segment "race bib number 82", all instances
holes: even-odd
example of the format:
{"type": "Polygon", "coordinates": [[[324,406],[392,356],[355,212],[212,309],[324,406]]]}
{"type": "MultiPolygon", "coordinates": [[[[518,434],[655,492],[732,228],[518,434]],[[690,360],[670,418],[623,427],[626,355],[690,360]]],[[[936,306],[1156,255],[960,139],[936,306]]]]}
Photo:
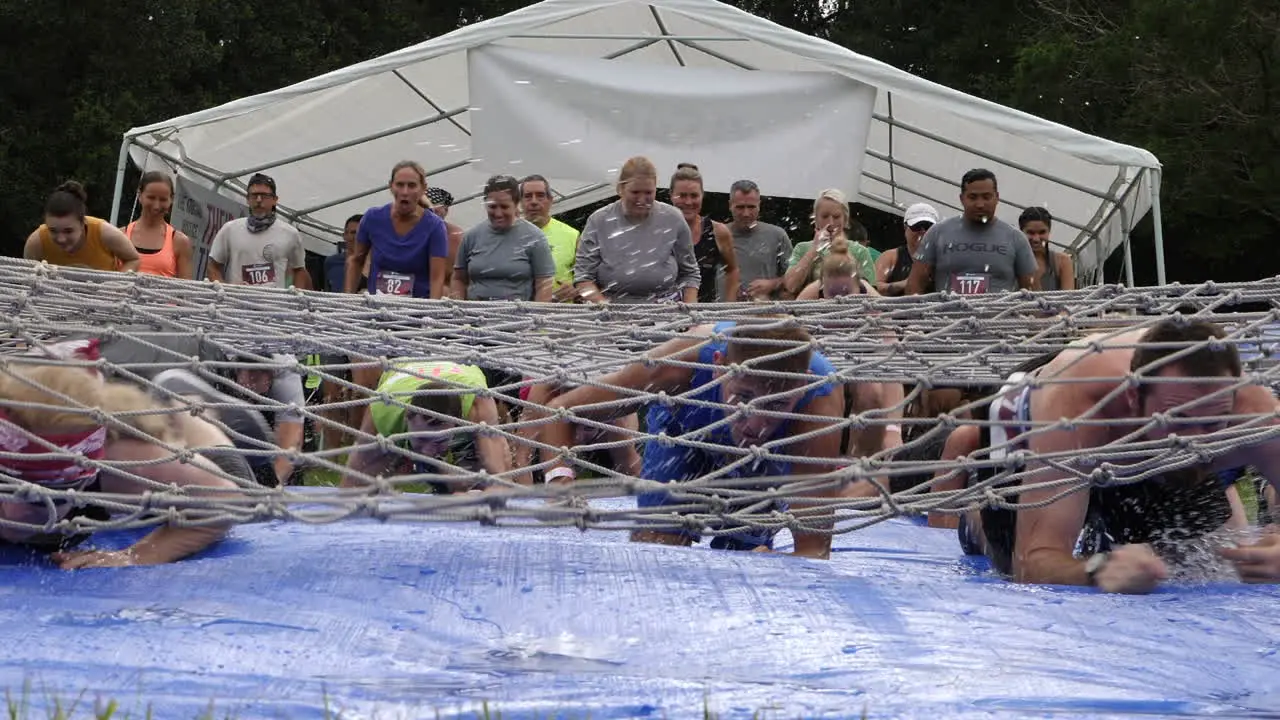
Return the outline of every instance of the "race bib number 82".
{"type": "Polygon", "coordinates": [[[385,271],[378,271],[377,287],[378,293],[397,296],[408,296],[412,294],[414,283],[414,275],[385,271]]]}

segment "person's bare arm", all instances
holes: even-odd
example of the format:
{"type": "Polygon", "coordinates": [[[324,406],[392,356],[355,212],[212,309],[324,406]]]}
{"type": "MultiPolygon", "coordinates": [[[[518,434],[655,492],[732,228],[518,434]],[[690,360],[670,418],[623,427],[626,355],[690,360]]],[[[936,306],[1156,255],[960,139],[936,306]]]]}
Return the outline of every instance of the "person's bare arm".
{"type": "Polygon", "coordinates": [[[594,303],[601,304],[609,301],[603,294],[595,282],[591,281],[576,283],[575,286],[579,295],[584,301],[594,303]]]}
{"type": "Polygon", "coordinates": [[[895,282],[889,282],[888,278],[897,262],[899,248],[894,248],[882,253],[876,262],[876,271],[875,286],[878,292],[885,296],[900,296],[906,294],[907,284],[907,279],[895,282]]]}
{"type": "MultiPolygon", "coordinates": [[[[535,278],[535,289],[533,301],[541,303],[548,303],[552,301],[554,286],[554,276],[547,276],[545,277],[535,278]]],[[[695,291],[695,302],[696,300],[696,289],[695,291]]]]}
{"type": "Polygon", "coordinates": [[[905,395],[901,383],[885,383],[857,382],[853,385],[853,411],[858,414],[871,413],[874,417],[887,421],[872,424],[857,434],[856,443],[850,445],[856,455],[864,457],[900,447],[902,443],[901,428],[897,421],[901,421],[905,395]]]}
{"type": "MultiPolygon", "coordinates": [[[[1237,548],[1225,548],[1219,551],[1223,557],[1232,562],[1243,581],[1251,583],[1280,583],[1280,535],[1273,524],[1259,541],[1253,545],[1237,548]]],[[[1251,466],[1268,481],[1267,498],[1273,514],[1280,496],[1275,489],[1275,484],[1280,476],[1280,440],[1271,440],[1241,448],[1216,462],[1215,468],[1251,466]]],[[[1241,388],[1237,393],[1234,413],[1242,415],[1263,415],[1280,410],[1280,404],[1267,388],[1252,385],[1241,388]]],[[[1265,425],[1276,425],[1278,421],[1272,416],[1265,425]]],[[[1259,524],[1264,524],[1264,519],[1260,518],[1259,524]]]]}
{"type": "Polygon", "coordinates": [[[795,297],[795,300],[815,300],[820,299],[820,295],[822,283],[818,280],[810,283],[795,297]]]}
{"type": "Polygon", "coordinates": [[[293,268],[292,273],[293,286],[302,290],[310,290],[314,289],[312,279],[309,272],[305,266],[293,268]]]}
{"type": "Polygon", "coordinates": [[[40,261],[44,260],[43,247],[41,240],[39,231],[38,230],[31,233],[25,242],[23,255],[24,259],[36,261],[40,261]]]}
{"type": "MultiPolygon", "coordinates": [[[[668,365],[660,360],[667,359],[696,363],[699,347],[706,339],[695,335],[709,336],[714,328],[710,324],[691,328],[684,336],[673,339],[646,354],[646,360],[634,363],[598,379],[601,384],[633,390],[648,394],[660,392],[675,393],[688,388],[692,375],[691,368],[668,365]]],[[[546,404],[550,415],[561,409],[573,409],[578,415],[602,422],[606,422],[637,411],[648,399],[644,394],[626,394],[592,385],[583,385],[560,396],[546,404]],[[629,401],[606,409],[591,409],[590,406],[622,400],[629,401]]],[[[541,432],[542,442],[555,448],[567,448],[573,446],[573,428],[569,422],[557,422],[544,425],[541,432]]],[[[547,472],[566,466],[563,458],[557,458],[554,465],[547,472]]]]}
{"type": "MultiPolygon", "coordinates": [[[[1083,487],[1050,505],[1018,511],[1016,536],[1012,560],[1013,577],[1018,582],[1043,584],[1089,585],[1085,559],[1074,558],[1074,547],[1084,524],[1089,502],[1088,487],[1083,487]]],[[[1060,428],[1035,432],[1028,441],[1028,449],[1032,459],[1027,465],[1028,477],[1024,484],[1037,484],[1071,477],[1068,472],[1050,466],[1041,459],[1053,455],[1078,452],[1103,446],[1107,441],[1107,429],[1097,425],[1078,425],[1069,429],[1060,428]]],[[[1094,407],[1094,394],[1074,384],[1058,384],[1040,389],[1031,395],[1031,418],[1079,418],[1094,407]]],[[[1065,488],[1028,489],[1020,493],[1019,503],[1030,505],[1042,503],[1063,493],[1065,488]]],[[[1077,376],[1087,377],[1087,360],[1077,364],[1077,376]]],[[[1070,463],[1070,458],[1058,458],[1057,463],[1070,463]]]]}
{"type": "Polygon", "coordinates": [[[440,299],[444,296],[445,290],[445,278],[448,272],[448,261],[447,257],[431,257],[429,264],[430,290],[430,299],[440,299]]]}
{"type": "Polygon", "coordinates": [[[1056,258],[1060,290],[1076,290],[1076,285],[1074,271],[1074,265],[1071,257],[1065,253],[1059,253],[1056,258]]]}
{"type": "Polygon", "coordinates": [[[344,277],[344,293],[353,294],[357,292],[360,280],[363,276],[363,270],[370,251],[370,246],[356,241],[353,245],[351,252],[347,255],[344,277]]]}
{"type": "MultiPolygon", "coordinates": [[[[117,551],[92,550],[55,553],[51,558],[64,569],[164,564],[180,560],[208,547],[225,536],[231,527],[227,522],[193,527],[162,526],[154,530],[129,548],[117,551]]],[[[128,440],[119,440],[109,444],[106,460],[120,462],[144,462],[165,459],[169,461],[157,464],[130,466],[127,471],[151,481],[184,489],[191,496],[208,496],[224,499],[238,498],[236,483],[211,472],[204,459],[191,463],[171,459],[168,451],[154,444],[128,440]]],[[[101,477],[102,492],[110,494],[142,494],[150,490],[146,485],[118,473],[104,472],[101,477]]]]}
{"type": "Polygon", "coordinates": [[[788,269],[782,279],[782,286],[785,292],[792,295],[797,295],[803,289],[811,274],[814,263],[817,262],[819,241],[815,238],[801,258],[796,264],[788,269]]]}
{"type": "MultiPolygon", "coordinates": [[[[829,421],[803,421],[795,423],[793,434],[797,436],[824,429],[828,431],[790,445],[784,450],[789,454],[831,461],[827,463],[798,465],[792,469],[794,473],[807,475],[834,471],[843,463],[840,452],[842,430],[836,425],[841,421],[844,408],[844,387],[838,385],[830,394],[815,398],[805,409],[805,414],[829,418],[829,421]]],[[[830,555],[832,537],[829,533],[793,529],[794,555],[825,559],[830,555]]],[[[790,504],[792,509],[802,512],[806,524],[821,529],[830,529],[834,523],[834,512],[814,512],[805,508],[814,508],[815,503],[807,503],[802,499],[793,499],[790,504]]],[[[860,482],[843,491],[838,487],[806,494],[805,497],[817,499],[845,496],[869,496],[876,493],[869,483],[860,482]]]]}
{"type": "MultiPolygon", "coordinates": [[[[448,275],[452,275],[456,266],[456,260],[465,232],[461,227],[448,222],[446,222],[446,227],[448,235],[448,246],[447,265],[448,275]]],[[[447,283],[451,288],[451,276],[447,283]]]]}
{"type": "MultiPolygon", "coordinates": [[[[980,450],[980,429],[976,426],[965,425],[957,428],[950,433],[945,442],[940,460],[953,461],[980,450]]],[[[968,481],[968,472],[954,466],[936,471],[930,492],[942,492],[962,490],[968,481]]],[[[937,512],[929,512],[928,527],[956,529],[958,526],[960,516],[937,512]]]]}
{"type": "Polygon", "coordinates": [[[225,282],[224,269],[223,265],[210,257],[206,264],[206,275],[207,279],[213,282],[225,282]]]}
{"type": "Polygon", "coordinates": [[[633,413],[617,420],[613,424],[620,430],[608,432],[604,437],[604,442],[615,442],[630,440],[631,444],[616,447],[609,450],[614,470],[629,477],[638,477],[642,468],[642,459],[637,449],[639,426],[638,414],[633,413]]]}
{"type": "Polygon", "coordinates": [[[130,239],[119,229],[104,222],[101,227],[101,237],[104,245],[120,264],[119,270],[125,272],[138,270],[140,266],[140,255],[130,239]]]}
{"type": "MultiPolygon", "coordinates": [[[[475,440],[478,457],[481,465],[489,474],[497,475],[511,471],[511,460],[510,449],[505,437],[498,432],[484,433],[477,431],[475,440]]],[[[484,423],[491,427],[499,426],[501,422],[496,403],[493,398],[475,397],[469,417],[472,423],[484,423]]]]}
{"type": "Polygon", "coordinates": [[[276,457],[273,463],[274,470],[278,481],[282,486],[286,484],[294,469],[294,464],[288,454],[299,451],[302,446],[304,435],[304,423],[300,421],[288,420],[290,421],[278,421],[276,427],[276,442],[282,453],[276,457]]]}
{"type": "Polygon", "coordinates": [[[181,279],[194,279],[194,271],[193,244],[189,236],[181,232],[174,232],[173,247],[175,255],[176,271],[176,276],[181,279]]]}
{"type": "Polygon", "coordinates": [[[736,257],[736,252],[731,233],[727,225],[713,221],[716,242],[724,267],[724,292],[720,299],[724,302],[733,302],[738,300],[738,291],[741,286],[739,266],[736,257]]]}
{"type": "Polygon", "coordinates": [[[525,470],[531,465],[535,448],[532,443],[541,440],[541,426],[523,424],[546,417],[547,413],[544,409],[552,396],[552,387],[546,384],[531,385],[527,399],[534,407],[525,407],[521,416],[522,424],[516,431],[517,438],[526,442],[516,442],[514,450],[514,467],[525,471],[517,475],[515,480],[524,485],[533,485],[532,471],[525,470]]]}
{"type": "MultiPolygon", "coordinates": [[[[378,477],[389,470],[394,460],[393,454],[384,451],[374,446],[358,447],[351,451],[347,463],[348,473],[344,473],[341,479],[340,486],[344,488],[360,487],[365,485],[364,481],[356,477],[354,472],[370,477],[378,477]]],[[[362,435],[377,437],[377,431],[371,413],[366,412],[361,423],[360,431],[362,435]]],[[[357,445],[364,445],[370,441],[362,437],[357,439],[357,445]]]]}
{"type": "Polygon", "coordinates": [[[467,270],[461,267],[455,267],[452,272],[451,287],[450,293],[452,298],[466,301],[469,284],[469,276],[467,270]]]}
{"type": "Polygon", "coordinates": [[[910,274],[906,281],[906,285],[904,295],[920,295],[925,293],[930,282],[933,278],[933,267],[925,262],[917,259],[913,264],[910,274]]]}

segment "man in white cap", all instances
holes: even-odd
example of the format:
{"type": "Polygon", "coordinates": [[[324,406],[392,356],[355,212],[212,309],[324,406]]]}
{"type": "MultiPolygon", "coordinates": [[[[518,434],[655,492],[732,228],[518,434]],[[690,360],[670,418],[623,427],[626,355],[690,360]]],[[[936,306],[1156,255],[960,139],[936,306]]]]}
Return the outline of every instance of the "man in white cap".
{"type": "Polygon", "coordinates": [[[924,203],[915,203],[907,208],[904,214],[904,244],[883,253],[876,261],[876,289],[882,296],[900,296],[905,294],[915,255],[926,232],[939,222],[938,214],[934,206],[924,203]]]}
{"type": "Polygon", "coordinates": [[[911,295],[932,292],[948,292],[961,295],[979,295],[1029,289],[1034,286],[1037,264],[1029,242],[1023,232],[996,217],[999,195],[995,176],[990,170],[974,169],[965,173],[960,186],[960,198],[964,213],[933,225],[920,242],[907,283],[906,294],[911,295]]]}

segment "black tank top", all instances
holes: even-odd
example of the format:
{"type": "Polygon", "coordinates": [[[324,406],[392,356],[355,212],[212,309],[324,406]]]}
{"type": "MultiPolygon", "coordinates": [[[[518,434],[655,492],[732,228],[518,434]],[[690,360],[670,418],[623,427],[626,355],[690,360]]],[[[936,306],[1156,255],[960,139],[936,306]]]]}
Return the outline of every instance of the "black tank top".
{"type": "Polygon", "coordinates": [[[896,259],[888,277],[885,281],[889,283],[898,282],[906,280],[910,275],[914,260],[906,244],[896,248],[896,259]]]}
{"type": "Polygon", "coordinates": [[[717,301],[717,277],[718,271],[723,262],[716,240],[713,221],[708,217],[703,217],[699,238],[694,245],[696,261],[700,270],[701,276],[698,298],[700,303],[713,303],[717,301]]]}

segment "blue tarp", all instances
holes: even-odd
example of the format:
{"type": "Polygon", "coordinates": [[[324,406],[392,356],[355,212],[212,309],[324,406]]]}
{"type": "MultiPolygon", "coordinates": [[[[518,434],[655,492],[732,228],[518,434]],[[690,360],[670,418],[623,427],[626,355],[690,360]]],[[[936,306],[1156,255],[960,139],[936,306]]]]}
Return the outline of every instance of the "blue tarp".
{"type": "MultiPolygon", "coordinates": [[[[701,717],[704,709],[729,717],[850,717],[970,717],[1251,716],[1280,712],[1280,589],[1229,584],[1169,587],[1147,597],[1105,596],[1089,589],[1017,586],[992,576],[984,562],[962,558],[952,533],[899,519],[838,538],[832,561],[632,544],[613,532],[360,522],[242,526],[215,550],[170,566],[63,572],[15,551],[4,556],[0,682],[16,697],[27,682],[38,706],[48,696],[115,699],[136,716],[149,703],[159,719],[196,718],[214,702],[215,716],[317,718],[342,709],[345,717],[472,717],[484,701],[505,717],[701,717]]],[[[122,546],[137,533],[98,536],[98,546],[122,546]]]]}

